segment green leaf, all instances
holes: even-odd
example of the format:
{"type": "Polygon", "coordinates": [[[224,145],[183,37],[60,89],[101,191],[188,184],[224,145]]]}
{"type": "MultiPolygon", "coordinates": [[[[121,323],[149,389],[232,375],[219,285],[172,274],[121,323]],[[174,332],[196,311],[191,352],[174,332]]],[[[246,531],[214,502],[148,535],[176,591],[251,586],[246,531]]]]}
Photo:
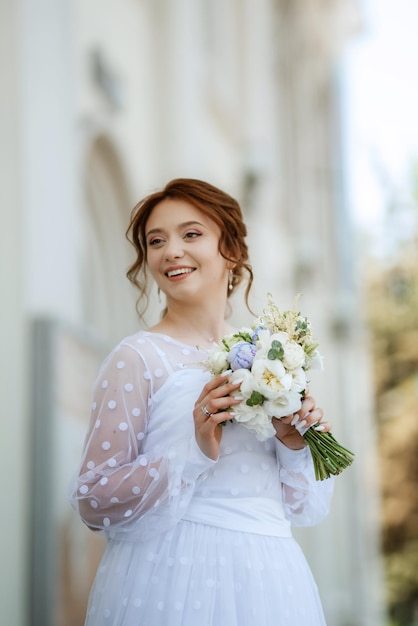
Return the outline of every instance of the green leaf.
{"type": "Polygon", "coordinates": [[[268,359],[271,360],[282,359],[284,355],[284,350],[282,345],[280,341],[277,340],[273,340],[271,346],[270,350],[268,352],[268,359]]]}
{"type": "Polygon", "coordinates": [[[249,399],[246,400],[246,404],[249,406],[254,406],[261,405],[263,404],[265,400],[264,396],[260,393],[256,391],[253,391],[249,399]]]}
{"type": "Polygon", "coordinates": [[[251,343],[252,341],[251,335],[247,332],[241,331],[237,333],[236,336],[240,337],[242,340],[248,343],[251,343]]]}

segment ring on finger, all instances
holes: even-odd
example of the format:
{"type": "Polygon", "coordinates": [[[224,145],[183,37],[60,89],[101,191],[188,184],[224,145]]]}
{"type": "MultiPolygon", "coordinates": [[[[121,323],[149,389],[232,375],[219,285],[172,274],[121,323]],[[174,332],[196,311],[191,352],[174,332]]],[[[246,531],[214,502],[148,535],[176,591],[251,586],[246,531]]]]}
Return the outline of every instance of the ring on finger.
{"type": "Polygon", "coordinates": [[[208,410],[206,404],[205,406],[201,406],[201,410],[203,414],[207,417],[210,417],[214,414],[211,414],[208,410]]]}

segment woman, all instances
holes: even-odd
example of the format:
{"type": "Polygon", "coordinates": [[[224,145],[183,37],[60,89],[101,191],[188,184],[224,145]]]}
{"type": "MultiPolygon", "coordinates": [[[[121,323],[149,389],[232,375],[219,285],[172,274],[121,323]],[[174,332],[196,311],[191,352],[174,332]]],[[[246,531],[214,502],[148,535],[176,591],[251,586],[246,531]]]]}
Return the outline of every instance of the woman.
{"type": "Polygon", "coordinates": [[[238,384],[231,384],[225,375],[212,378],[201,366],[211,345],[233,330],[225,320],[228,297],[248,274],[247,299],[252,280],[245,240],[246,230],[238,203],[222,191],[206,183],[191,179],[177,179],[136,205],[128,232],[138,257],[127,275],[144,295],[148,271],[166,298],[167,306],[160,323],[123,340],[105,360],[95,385],[89,432],[86,441],[81,470],[73,490],[73,503],[89,528],[104,531],[109,541],[90,596],[86,625],[127,626],[323,626],[325,622],[316,586],[300,549],[292,537],[290,526],[315,524],[327,514],[333,480],[315,481],[310,453],[298,431],[319,422],[324,431],[331,429],[311,396],[305,398],[298,413],[275,421],[276,437],[261,444],[252,432],[233,422],[238,384]]]}

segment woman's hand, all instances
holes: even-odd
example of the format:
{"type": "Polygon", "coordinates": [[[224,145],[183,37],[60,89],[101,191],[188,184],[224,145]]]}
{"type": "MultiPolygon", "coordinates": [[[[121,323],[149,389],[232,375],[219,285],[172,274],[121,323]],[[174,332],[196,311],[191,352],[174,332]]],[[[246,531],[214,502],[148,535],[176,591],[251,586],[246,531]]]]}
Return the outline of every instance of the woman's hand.
{"type": "Polygon", "coordinates": [[[214,377],[204,386],[200,395],[195,404],[193,413],[195,424],[195,434],[198,445],[204,454],[208,457],[214,460],[218,459],[220,443],[222,436],[222,428],[221,423],[233,419],[234,415],[228,410],[241,401],[233,398],[230,394],[237,390],[241,381],[231,383],[227,381],[228,373],[214,377]]]}
{"type": "Polygon", "coordinates": [[[301,408],[297,413],[281,418],[273,418],[272,421],[276,431],[276,437],[285,445],[292,450],[301,449],[307,445],[303,437],[298,431],[296,427],[306,430],[310,426],[320,429],[323,432],[328,432],[331,428],[331,424],[323,420],[323,410],[316,406],[314,398],[310,396],[306,396],[302,402],[301,408]]]}

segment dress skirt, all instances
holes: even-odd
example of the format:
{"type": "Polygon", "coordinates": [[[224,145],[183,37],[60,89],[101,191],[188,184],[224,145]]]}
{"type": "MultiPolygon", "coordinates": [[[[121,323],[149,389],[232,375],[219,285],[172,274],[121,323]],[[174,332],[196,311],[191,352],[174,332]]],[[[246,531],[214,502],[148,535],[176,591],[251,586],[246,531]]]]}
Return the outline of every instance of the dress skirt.
{"type": "Polygon", "coordinates": [[[109,541],[91,592],[85,626],[326,626],[316,584],[301,549],[293,537],[275,537],[231,530],[189,521],[180,521],[173,530],[161,534],[146,542],[109,541]]]}

